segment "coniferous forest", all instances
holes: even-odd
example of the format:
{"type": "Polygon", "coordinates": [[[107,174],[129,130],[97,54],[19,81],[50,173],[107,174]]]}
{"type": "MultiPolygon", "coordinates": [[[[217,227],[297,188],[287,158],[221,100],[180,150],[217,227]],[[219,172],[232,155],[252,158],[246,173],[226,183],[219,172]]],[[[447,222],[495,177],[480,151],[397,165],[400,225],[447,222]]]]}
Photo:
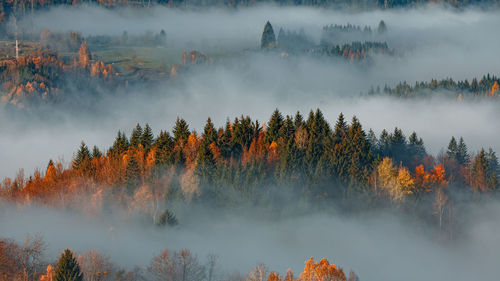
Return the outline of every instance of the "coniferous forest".
{"type": "Polygon", "coordinates": [[[0,281],[231,281],[496,280],[500,248],[500,164],[497,153],[500,149],[500,86],[498,53],[500,16],[498,1],[116,1],[5,1],[0,2],[0,281]]]}

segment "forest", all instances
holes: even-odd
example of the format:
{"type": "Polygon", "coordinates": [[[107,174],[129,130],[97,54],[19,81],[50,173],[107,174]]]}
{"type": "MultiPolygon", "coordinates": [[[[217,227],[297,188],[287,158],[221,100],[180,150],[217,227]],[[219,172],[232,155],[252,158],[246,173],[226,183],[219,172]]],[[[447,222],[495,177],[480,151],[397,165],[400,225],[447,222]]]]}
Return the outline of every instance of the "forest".
{"type": "Polygon", "coordinates": [[[0,2],[0,231],[0,281],[226,281],[493,280],[498,280],[500,193],[500,131],[495,127],[500,115],[500,65],[497,60],[500,37],[496,36],[500,22],[498,1],[142,1],[74,1],[8,0],[0,2]]]}

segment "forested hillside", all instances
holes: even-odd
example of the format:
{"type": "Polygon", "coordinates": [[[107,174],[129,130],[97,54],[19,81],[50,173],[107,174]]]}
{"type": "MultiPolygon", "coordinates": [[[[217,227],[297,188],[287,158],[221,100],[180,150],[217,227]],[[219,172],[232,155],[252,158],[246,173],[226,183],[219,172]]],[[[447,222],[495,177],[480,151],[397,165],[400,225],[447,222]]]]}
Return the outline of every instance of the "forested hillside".
{"type": "MultiPolygon", "coordinates": [[[[6,178],[1,185],[1,197],[6,200],[26,204],[42,204],[50,206],[79,209],[84,212],[99,213],[109,204],[120,205],[130,210],[150,215],[153,222],[165,224],[172,214],[168,209],[173,202],[179,201],[223,208],[254,205],[269,208],[275,212],[287,211],[287,202],[306,201],[334,206],[343,212],[362,212],[372,209],[392,207],[424,219],[450,235],[458,226],[450,212],[465,202],[481,197],[496,196],[499,185],[499,163],[495,152],[490,149],[469,152],[463,139],[452,137],[445,152],[435,156],[427,153],[422,139],[414,132],[407,137],[398,127],[390,132],[383,130],[378,138],[372,130],[366,131],[355,116],[349,123],[341,113],[333,126],[325,120],[320,110],[311,111],[305,119],[299,112],[294,116],[283,116],[277,109],[264,125],[248,116],[237,117],[218,130],[209,118],[201,134],[191,130],[185,120],[178,118],[171,132],[163,130],[155,137],[150,126],[137,124],[129,137],[123,132],[119,132],[112,146],[103,153],[97,146],[90,148],[82,142],[69,167],[51,160],[45,170],[36,172],[27,178],[21,171],[14,179],[6,178]],[[78,202],[79,196],[86,196],[90,201],[82,207],[78,202]]],[[[460,218],[460,212],[456,210],[452,212],[460,218]]]]}

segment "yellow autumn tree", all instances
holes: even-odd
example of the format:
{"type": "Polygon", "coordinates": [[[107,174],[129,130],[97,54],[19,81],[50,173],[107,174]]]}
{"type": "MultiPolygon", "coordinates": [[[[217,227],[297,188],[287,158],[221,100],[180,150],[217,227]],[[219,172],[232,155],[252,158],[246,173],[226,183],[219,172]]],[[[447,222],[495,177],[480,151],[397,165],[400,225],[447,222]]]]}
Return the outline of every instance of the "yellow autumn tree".
{"type": "Polygon", "coordinates": [[[412,194],[415,186],[415,180],[410,174],[407,168],[403,167],[398,168],[393,166],[392,158],[385,157],[382,161],[377,167],[377,186],[375,187],[382,189],[389,197],[393,201],[403,201],[407,195],[412,194]]]}

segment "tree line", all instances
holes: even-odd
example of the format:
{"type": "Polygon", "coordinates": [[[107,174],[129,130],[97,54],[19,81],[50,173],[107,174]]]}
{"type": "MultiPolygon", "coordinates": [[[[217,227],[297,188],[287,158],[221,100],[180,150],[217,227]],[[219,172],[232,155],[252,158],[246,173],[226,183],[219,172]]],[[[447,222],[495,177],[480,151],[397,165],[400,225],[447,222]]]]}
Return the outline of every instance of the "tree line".
{"type": "Polygon", "coordinates": [[[148,266],[143,267],[123,268],[114,264],[110,257],[95,250],[77,253],[69,249],[64,250],[56,261],[50,261],[46,256],[47,245],[40,235],[30,236],[28,234],[24,243],[20,244],[11,239],[0,238],[0,281],[154,281],[273,281],[359,281],[358,276],[351,270],[346,274],[342,268],[330,263],[325,259],[316,262],[312,257],[305,262],[304,270],[297,276],[289,268],[284,276],[275,271],[271,271],[263,264],[259,264],[245,275],[237,273],[229,274],[223,272],[217,255],[209,253],[204,261],[200,260],[196,254],[187,249],[176,251],[165,249],[151,258],[148,266]]]}
{"type": "Polygon", "coordinates": [[[500,79],[494,75],[487,74],[480,79],[474,78],[469,82],[467,79],[460,81],[455,81],[451,78],[440,80],[433,79],[429,82],[417,82],[413,85],[408,84],[406,81],[398,83],[394,88],[385,85],[383,89],[378,86],[375,90],[373,87],[368,91],[367,95],[378,95],[382,94],[399,97],[409,98],[418,97],[416,98],[438,96],[452,97],[461,100],[465,98],[468,99],[482,97],[496,98],[500,97],[500,79]]]}
{"type": "Polygon", "coordinates": [[[151,126],[137,124],[128,138],[124,132],[119,131],[112,146],[104,152],[95,146],[91,148],[82,142],[69,167],[50,161],[45,171],[38,170],[27,179],[21,171],[14,179],[6,178],[0,186],[0,198],[21,203],[36,202],[53,206],[77,208],[96,214],[110,204],[125,206],[125,209],[146,214],[157,224],[175,224],[176,220],[169,206],[177,200],[223,208],[239,205],[273,206],[279,210],[284,207],[280,202],[306,201],[338,207],[345,211],[358,211],[390,206],[404,212],[424,217],[426,221],[437,224],[457,203],[495,195],[499,187],[499,169],[498,158],[492,149],[484,149],[471,154],[462,138],[452,137],[446,151],[435,157],[427,153],[422,139],[414,131],[408,138],[399,127],[390,132],[383,130],[378,138],[372,130],[366,132],[356,116],[348,123],[341,113],[332,127],[319,109],[304,118],[299,112],[294,116],[284,115],[276,109],[265,126],[247,116],[240,116],[218,128],[208,119],[201,134],[191,129],[184,119],[178,118],[171,132],[162,130],[155,138],[151,126]],[[89,203],[82,205],[71,199],[76,194],[92,198],[89,203]],[[442,216],[436,216],[435,209],[440,209],[442,216]]]}

